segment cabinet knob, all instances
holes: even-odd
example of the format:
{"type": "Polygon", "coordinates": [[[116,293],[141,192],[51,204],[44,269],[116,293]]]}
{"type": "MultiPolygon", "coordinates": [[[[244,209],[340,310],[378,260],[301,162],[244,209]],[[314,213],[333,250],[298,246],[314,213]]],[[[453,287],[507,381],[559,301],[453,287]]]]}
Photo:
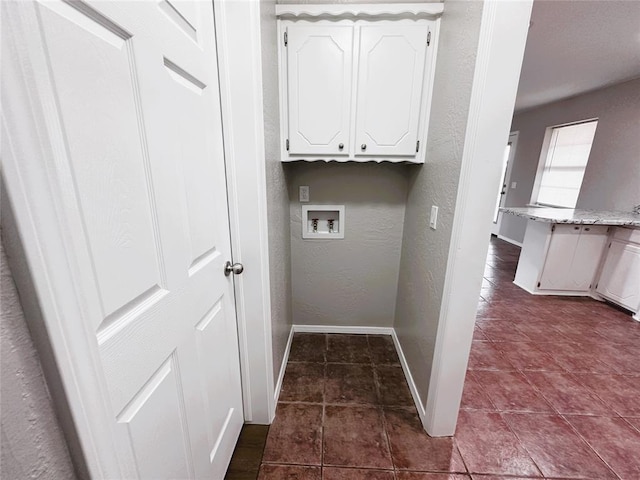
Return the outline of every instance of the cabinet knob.
{"type": "Polygon", "coordinates": [[[339,150],[343,150],[344,146],[343,142],[342,144],[341,142],[338,146],[339,150]]]}
{"type": "Polygon", "coordinates": [[[366,144],[363,143],[361,146],[362,151],[363,150],[366,150],[367,147],[366,144]]]}

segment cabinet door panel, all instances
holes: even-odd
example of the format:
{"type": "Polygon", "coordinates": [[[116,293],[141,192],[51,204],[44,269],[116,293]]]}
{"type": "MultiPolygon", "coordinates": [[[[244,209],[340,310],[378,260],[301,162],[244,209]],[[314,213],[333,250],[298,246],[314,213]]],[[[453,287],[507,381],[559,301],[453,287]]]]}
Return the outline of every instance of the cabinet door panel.
{"type": "Polygon", "coordinates": [[[325,154],[348,155],[351,93],[351,75],[353,32],[352,26],[329,25],[292,25],[287,28],[288,39],[287,56],[288,64],[287,68],[290,154],[325,154]],[[340,143],[344,145],[343,149],[339,148],[340,143]]]}
{"type": "Polygon", "coordinates": [[[598,285],[597,292],[607,298],[623,306],[635,311],[640,307],[640,246],[621,242],[614,240],[608,252],[598,285]]]}
{"type": "Polygon", "coordinates": [[[418,137],[419,118],[427,37],[429,30],[428,25],[370,25],[362,26],[360,32],[359,68],[356,131],[356,155],[392,155],[415,156],[418,137]]]}
{"type": "Polygon", "coordinates": [[[604,247],[608,239],[607,226],[587,226],[582,228],[570,272],[569,283],[570,290],[579,291],[588,291],[594,281],[597,269],[599,265],[604,247]]]}
{"type": "Polygon", "coordinates": [[[556,225],[552,234],[544,266],[543,272],[541,276],[539,288],[546,290],[572,290],[571,274],[570,274],[580,235],[580,227],[572,225],[556,225]]]}

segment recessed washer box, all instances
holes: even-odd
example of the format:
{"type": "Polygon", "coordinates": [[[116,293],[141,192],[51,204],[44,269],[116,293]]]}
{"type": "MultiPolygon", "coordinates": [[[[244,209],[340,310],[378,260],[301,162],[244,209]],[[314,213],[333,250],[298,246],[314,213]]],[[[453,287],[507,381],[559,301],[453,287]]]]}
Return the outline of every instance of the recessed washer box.
{"type": "Polygon", "coordinates": [[[343,239],[345,228],[345,209],[344,205],[302,205],[302,239],[343,239]]]}

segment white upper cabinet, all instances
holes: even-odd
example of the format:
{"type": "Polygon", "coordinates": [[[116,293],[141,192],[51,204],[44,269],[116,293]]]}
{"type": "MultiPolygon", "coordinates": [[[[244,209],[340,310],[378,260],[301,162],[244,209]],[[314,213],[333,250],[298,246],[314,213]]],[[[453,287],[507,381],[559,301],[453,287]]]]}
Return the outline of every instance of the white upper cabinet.
{"type": "Polygon", "coordinates": [[[358,81],[357,85],[356,130],[356,155],[394,155],[413,156],[419,151],[417,147],[420,109],[425,59],[429,26],[425,24],[415,25],[394,24],[390,25],[365,25],[360,28],[358,81]]]}
{"type": "Polygon", "coordinates": [[[282,148],[282,161],[382,161],[423,163],[439,23],[442,4],[421,4],[377,5],[277,5],[281,43],[279,54],[282,148]]]}
{"type": "Polygon", "coordinates": [[[349,26],[341,25],[289,25],[286,30],[287,36],[286,52],[288,64],[287,74],[289,113],[289,153],[293,155],[323,154],[336,155],[346,155],[349,142],[352,64],[353,29],[349,26]]]}

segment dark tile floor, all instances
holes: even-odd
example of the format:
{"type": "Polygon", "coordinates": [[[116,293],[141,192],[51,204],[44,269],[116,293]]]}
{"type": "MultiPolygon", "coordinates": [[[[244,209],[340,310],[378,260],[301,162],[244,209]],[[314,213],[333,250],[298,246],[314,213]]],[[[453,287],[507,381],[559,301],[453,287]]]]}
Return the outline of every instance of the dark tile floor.
{"type": "Polygon", "coordinates": [[[414,480],[540,478],[640,479],[640,324],[633,322],[628,314],[592,299],[532,296],[512,284],[520,249],[493,238],[485,272],[474,339],[457,430],[455,438],[430,438],[422,429],[391,340],[382,336],[299,334],[295,335],[276,417],[267,437],[259,480],[414,480]]]}

